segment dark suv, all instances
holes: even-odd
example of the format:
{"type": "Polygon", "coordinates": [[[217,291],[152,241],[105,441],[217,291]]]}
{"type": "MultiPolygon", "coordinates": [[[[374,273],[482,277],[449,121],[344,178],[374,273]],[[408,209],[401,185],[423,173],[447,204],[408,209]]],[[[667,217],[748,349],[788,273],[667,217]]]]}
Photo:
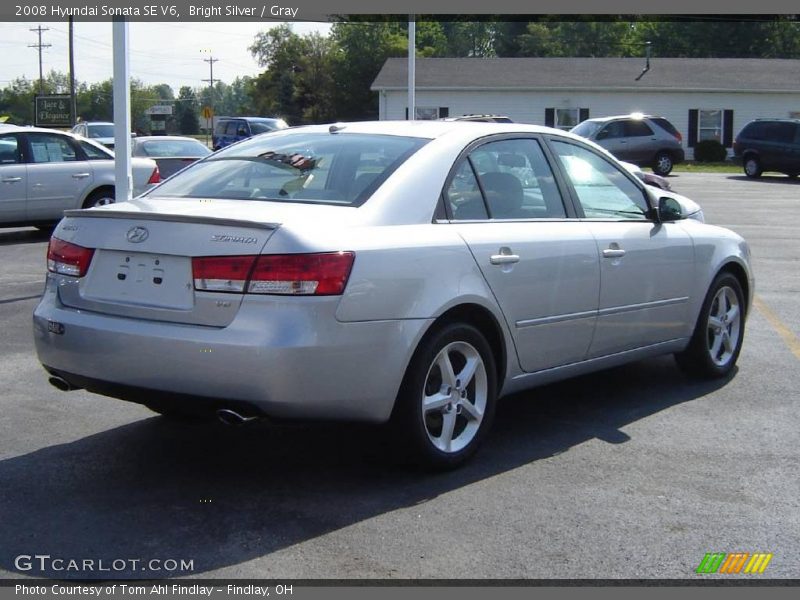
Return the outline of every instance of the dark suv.
{"type": "Polygon", "coordinates": [[[219,117],[213,131],[212,138],[212,147],[214,151],[257,134],[289,128],[284,120],[275,118],[253,117],[219,117]]]}
{"type": "Polygon", "coordinates": [[[675,164],[683,162],[685,155],[682,145],[682,135],[666,118],[632,113],[634,114],[587,119],[570,130],[572,133],[591,140],[605,148],[620,160],[633,163],[641,167],[650,166],[655,174],[667,176],[675,164]]]}
{"type": "Polygon", "coordinates": [[[737,136],[733,145],[734,154],[737,160],[741,161],[745,174],[751,178],[759,178],[764,171],[777,171],[795,178],[800,172],[800,119],[758,119],[747,124],[737,136]]]}

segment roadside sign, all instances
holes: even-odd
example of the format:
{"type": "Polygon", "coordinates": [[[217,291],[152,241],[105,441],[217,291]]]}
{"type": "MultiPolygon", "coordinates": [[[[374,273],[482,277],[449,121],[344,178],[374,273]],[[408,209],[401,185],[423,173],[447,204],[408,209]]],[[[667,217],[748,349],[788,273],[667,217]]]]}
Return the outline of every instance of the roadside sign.
{"type": "Polygon", "coordinates": [[[204,119],[209,120],[213,118],[214,113],[212,107],[208,106],[204,106],[203,108],[202,106],[202,115],[204,119]]]}
{"type": "Polygon", "coordinates": [[[152,106],[145,110],[145,114],[150,115],[173,115],[173,107],[170,105],[156,105],[152,106]]]}
{"type": "Polygon", "coordinates": [[[71,104],[71,100],[69,95],[45,95],[41,96],[37,95],[35,98],[35,125],[41,127],[69,127],[72,125],[71,104]]]}

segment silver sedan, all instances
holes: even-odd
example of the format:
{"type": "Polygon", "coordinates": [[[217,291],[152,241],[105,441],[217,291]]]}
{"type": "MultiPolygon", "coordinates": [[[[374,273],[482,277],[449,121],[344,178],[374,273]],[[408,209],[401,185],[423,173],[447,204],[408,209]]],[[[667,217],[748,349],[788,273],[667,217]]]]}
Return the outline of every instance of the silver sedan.
{"type": "Polygon", "coordinates": [[[518,124],[439,122],[378,122],[297,128],[255,137],[203,159],[134,201],[66,213],[49,244],[47,287],[33,317],[37,352],[54,385],[65,390],[77,388],[144,404],[161,413],[182,414],[205,410],[232,424],[265,417],[389,421],[402,449],[429,466],[454,467],[470,457],[488,433],[498,397],[533,386],[669,352],[687,372],[704,377],[728,377],[739,355],[753,290],[749,248],[740,235],[691,217],[699,207],[674,193],[647,187],[599,147],[566,132],[518,124]]]}

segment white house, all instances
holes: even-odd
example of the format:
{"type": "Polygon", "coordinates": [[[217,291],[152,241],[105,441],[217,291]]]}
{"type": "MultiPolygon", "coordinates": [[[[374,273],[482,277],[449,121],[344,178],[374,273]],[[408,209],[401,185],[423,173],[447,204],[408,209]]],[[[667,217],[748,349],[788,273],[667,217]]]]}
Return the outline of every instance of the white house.
{"type": "MultiPolygon", "coordinates": [[[[468,114],[501,114],[519,122],[548,125],[568,129],[586,118],[638,112],[666,117],[682,133],[688,159],[692,157],[692,149],[698,139],[717,139],[730,149],[735,136],[747,122],[760,117],[800,118],[800,60],[776,59],[719,59],[651,58],[649,70],[638,79],[645,66],[645,60],[638,58],[425,58],[416,61],[416,118],[435,118],[468,114]]],[[[405,119],[407,115],[407,58],[389,58],[370,88],[379,93],[379,119],[405,119]]]]}

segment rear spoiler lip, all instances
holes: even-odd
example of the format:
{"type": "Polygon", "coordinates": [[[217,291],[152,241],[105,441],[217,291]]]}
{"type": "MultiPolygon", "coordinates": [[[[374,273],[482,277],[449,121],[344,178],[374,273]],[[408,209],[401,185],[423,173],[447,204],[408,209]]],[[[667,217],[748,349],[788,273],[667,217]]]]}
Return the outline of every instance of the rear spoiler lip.
{"type": "Polygon", "coordinates": [[[146,213],[130,211],[79,209],[71,209],[64,211],[64,217],[87,218],[113,218],[139,220],[177,222],[249,227],[270,230],[280,228],[281,223],[268,223],[238,219],[168,213],[146,213]]]}

